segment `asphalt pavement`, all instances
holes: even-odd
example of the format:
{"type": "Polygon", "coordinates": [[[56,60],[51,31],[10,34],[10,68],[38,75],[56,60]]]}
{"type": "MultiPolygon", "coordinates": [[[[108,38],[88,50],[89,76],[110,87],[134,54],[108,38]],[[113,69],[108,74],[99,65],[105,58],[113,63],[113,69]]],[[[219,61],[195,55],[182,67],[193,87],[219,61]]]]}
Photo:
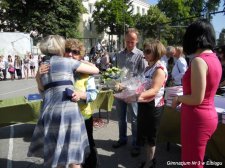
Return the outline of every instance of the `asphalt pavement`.
{"type": "MultiPolygon", "coordinates": [[[[144,154],[134,158],[130,155],[131,147],[131,125],[128,119],[128,144],[118,149],[112,148],[112,144],[118,140],[118,123],[116,114],[116,110],[115,105],[112,111],[109,116],[110,118],[109,123],[107,123],[106,116],[106,112],[101,112],[101,119],[98,118],[98,114],[97,110],[94,114],[94,118],[99,122],[95,122],[94,132],[94,136],[98,153],[99,163],[99,168],[137,168],[140,162],[144,160],[144,154]]],[[[27,157],[27,153],[33,131],[35,125],[29,124],[17,124],[0,128],[0,168],[39,168],[43,167],[43,160],[38,158],[31,158],[27,157]]],[[[25,96],[31,93],[37,93],[37,88],[36,83],[34,79],[27,79],[29,80],[22,79],[24,80],[4,81],[0,81],[0,99],[3,99],[18,96],[25,96]]],[[[170,151],[167,151],[166,144],[162,143],[163,144],[157,144],[156,154],[157,162],[156,168],[161,168],[170,167],[177,168],[182,166],[173,165],[169,165],[172,162],[180,163],[180,146],[176,144],[171,144],[170,151]]]]}

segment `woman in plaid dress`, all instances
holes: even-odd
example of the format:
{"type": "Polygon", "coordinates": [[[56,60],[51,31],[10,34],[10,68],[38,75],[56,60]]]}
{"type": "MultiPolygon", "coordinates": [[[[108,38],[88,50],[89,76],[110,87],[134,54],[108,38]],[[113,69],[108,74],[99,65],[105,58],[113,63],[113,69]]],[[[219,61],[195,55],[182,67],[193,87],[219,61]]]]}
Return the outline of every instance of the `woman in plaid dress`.
{"type": "Polygon", "coordinates": [[[34,131],[31,144],[29,148],[28,156],[44,157],[44,167],[59,168],[66,167],[75,168],[80,168],[89,149],[88,139],[84,122],[82,115],[80,113],[77,103],[72,102],[70,97],[66,94],[66,88],[73,90],[74,76],[73,78],[74,73],[78,72],[90,74],[96,74],[100,71],[96,67],[88,65],[72,59],[62,57],[65,51],[65,41],[61,36],[55,35],[50,35],[43,40],[40,44],[41,53],[45,54],[47,59],[43,62],[51,65],[48,73],[41,75],[37,74],[36,80],[37,78],[38,87],[43,96],[43,105],[39,119],[34,131]]]}

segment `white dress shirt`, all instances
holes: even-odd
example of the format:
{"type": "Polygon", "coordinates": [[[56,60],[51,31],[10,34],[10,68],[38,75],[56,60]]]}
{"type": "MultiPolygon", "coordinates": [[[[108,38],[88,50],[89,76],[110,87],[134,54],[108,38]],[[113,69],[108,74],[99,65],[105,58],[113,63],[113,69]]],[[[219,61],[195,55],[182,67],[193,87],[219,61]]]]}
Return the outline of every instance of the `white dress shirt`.
{"type": "Polygon", "coordinates": [[[180,57],[176,60],[172,70],[172,76],[174,85],[182,85],[182,78],[187,69],[188,68],[187,63],[184,57],[180,56],[182,57],[180,57]]]}

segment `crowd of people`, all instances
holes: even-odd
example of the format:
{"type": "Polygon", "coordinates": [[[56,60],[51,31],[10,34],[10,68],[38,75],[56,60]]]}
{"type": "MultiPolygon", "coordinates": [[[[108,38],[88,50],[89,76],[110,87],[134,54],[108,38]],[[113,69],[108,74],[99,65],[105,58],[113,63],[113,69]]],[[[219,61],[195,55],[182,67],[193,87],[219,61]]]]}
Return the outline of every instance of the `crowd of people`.
{"type": "MultiPolygon", "coordinates": [[[[0,55],[0,80],[7,80],[7,76],[9,75],[11,80],[18,79],[26,79],[33,78],[35,77],[38,64],[38,62],[31,53],[27,53],[24,57],[23,59],[18,55],[14,55],[14,58],[12,55],[8,55],[7,59],[2,55],[0,55]]],[[[39,60],[41,57],[41,55],[39,55],[38,58],[39,60]]]]}
{"type": "MultiPolygon", "coordinates": [[[[172,86],[183,86],[183,96],[174,96],[172,106],[174,108],[181,104],[181,161],[193,163],[193,161],[202,163],[204,160],[206,145],[216,129],[218,122],[217,113],[213,102],[218,88],[225,85],[225,46],[221,47],[215,50],[216,41],[215,34],[213,27],[207,20],[201,19],[194,22],[187,27],[183,40],[183,44],[179,46],[164,46],[158,39],[150,40],[146,40],[143,45],[143,51],[137,48],[139,34],[137,30],[133,28],[128,28],[125,34],[125,49],[119,52],[116,58],[117,67],[121,68],[125,67],[129,72],[129,77],[135,77],[143,74],[145,82],[144,89],[136,93],[136,101],[123,100],[115,98],[116,111],[118,118],[118,140],[111,146],[116,149],[126,145],[128,141],[127,132],[127,116],[131,117],[132,146],[131,155],[134,157],[138,156],[141,152],[145,152],[145,156],[139,166],[139,168],[155,168],[157,161],[155,154],[156,149],[157,135],[165,104],[164,99],[165,87],[172,86]]],[[[40,42],[40,50],[45,56],[42,58],[38,58],[39,68],[35,67],[34,57],[29,53],[22,61],[16,54],[14,61],[10,55],[6,62],[1,55],[0,60],[0,68],[3,73],[3,81],[7,72],[10,73],[11,79],[15,79],[15,72],[19,80],[22,78],[22,66],[25,78],[36,75],[36,79],[39,91],[43,98],[43,103],[39,119],[34,130],[31,143],[28,152],[28,156],[44,157],[44,166],[58,168],[64,167],[77,168],[94,168],[98,166],[97,153],[93,136],[93,112],[89,103],[95,100],[98,92],[93,75],[106,70],[113,65],[109,57],[109,53],[101,49],[99,45],[96,46],[97,51],[93,56],[89,55],[89,59],[86,58],[86,51],[82,42],[76,39],[65,39],[58,35],[49,35],[40,42]]],[[[203,168],[202,164],[194,164],[186,167],[203,168]]],[[[123,90],[125,86],[121,85],[120,90],[123,90]]]]}

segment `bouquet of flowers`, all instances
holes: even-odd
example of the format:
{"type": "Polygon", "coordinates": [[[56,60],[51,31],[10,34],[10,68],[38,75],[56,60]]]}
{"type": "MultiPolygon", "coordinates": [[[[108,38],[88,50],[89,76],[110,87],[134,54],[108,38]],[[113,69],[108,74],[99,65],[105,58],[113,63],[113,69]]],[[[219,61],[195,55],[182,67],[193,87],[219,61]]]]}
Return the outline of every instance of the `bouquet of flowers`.
{"type": "Polygon", "coordinates": [[[108,68],[106,71],[102,73],[102,77],[103,81],[105,81],[113,79],[118,79],[120,77],[121,73],[121,69],[120,69],[116,67],[111,67],[113,68],[108,68]]]}
{"type": "Polygon", "coordinates": [[[113,68],[109,68],[104,72],[102,73],[101,80],[107,88],[109,88],[114,90],[116,85],[120,82],[123,77],[124,79],[124,75],[125,77],[128,71],[127,70],[127,69],[124,68],[122,69],[115,67],[111,67],[113,68]]]}
{"type": "Polygon", "coordinates": [[[144,80],[143,76],[136,76],[138,77],[133,77],[124,79],[120,84],[120,87],[124,89],[121,89],[121,92],[115,93],[114,96],[115,97],[124,101],[128,103],[135,102],[137,101],[137,96],[146,89],[146,82],[144,80]]]}

